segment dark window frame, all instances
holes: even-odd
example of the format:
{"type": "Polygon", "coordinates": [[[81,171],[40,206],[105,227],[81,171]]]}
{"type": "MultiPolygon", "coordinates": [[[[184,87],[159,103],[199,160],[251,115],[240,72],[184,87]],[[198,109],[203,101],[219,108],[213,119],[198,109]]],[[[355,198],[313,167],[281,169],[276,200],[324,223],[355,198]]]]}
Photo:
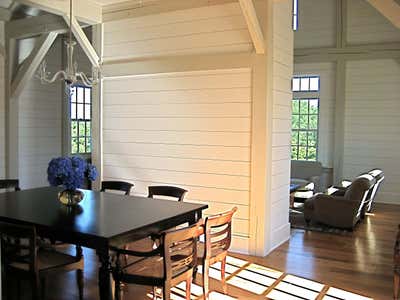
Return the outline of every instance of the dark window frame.
{"type": "Polygon", "coordinates": [[[69,135],[70,143],[70,153],[74,155],[80,155],[91,154],[92,150],[92,108],[93,110],[92,101],[92,88],[80,84],[76,84],[72,86],[71,85],[70,89],[75,88],[75,93],[73,94],[70,90],[69,105],[69,117],[70,137],[69,135]],[[83,102],[78,102],[78,89],[82,90],[83,96],[83,102]],[[78,118],[78,106],[81,105],[83,112],[83,118],[78,118]],[[84,141],[84,151],[80,151],[80,141],[82,138],[84,141]],[[74,121],[76,124],[76,137],[73,133],[73,125],[74,121]],[[72,118],[72,108],[75,104],[75,118],[72,118]],[[86,106],[89,105],[89,119],[86,115],[86,106]],[[86,99],[86,90],[89,90],[89,94],[90,100],[86,99]],[[83,134],[81,134],[80,129],[80,125],[84,125],[83,134]],[[76,152],[75,150],[74,141],[76,138],[76,152]]]}

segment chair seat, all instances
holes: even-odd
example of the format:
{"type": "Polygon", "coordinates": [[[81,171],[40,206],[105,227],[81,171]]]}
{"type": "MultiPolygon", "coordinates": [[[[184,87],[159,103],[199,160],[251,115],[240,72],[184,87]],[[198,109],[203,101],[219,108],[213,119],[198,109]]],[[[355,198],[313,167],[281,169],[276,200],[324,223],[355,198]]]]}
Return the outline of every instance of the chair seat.
{"type": "MultiPolygon", "coordinates": [[[[80,262],[81,258],[79,258],[63,253],[57,251],[45,250],[40,249],[38,252],[37,257],[38,268],[39,272],[42,271],[46,271],[46,270],[64,266],[69,265],[80,262]]],[[[11,267],[25,271],[29,271],[29,265],[26,263],[14,262],[10,264],[11,267]]]]}
{"type": "MultiPolygon", "coordinates": [[[[201,264],[204,258],[205,254],[205,243],[203,242],[198,242],[197,250],[198,264],[201,264]]],[[[217,257],[221,254],[228,252],[218,247],[212,247],[211,250],[211,257],[217,257]]]]}
{"type": "MultiPolygon", "coordinates": [[[[142,259],[134,261],[133,263],[128,261],[126,266],[122,265],[122,271],[119,275],[119,280],[123,282],[132,283],[152,285],[161,285],[164,281],[164,273],[163,258],[159,256],[154,256],[142,259]]],[[[178,275],[187,271],[188,269],[186,266],[181,268],[172,273],[174,277],[178,275]]],[[[183,256],[179,255],[171,256],[172,261],[177,261],[182,260],[183,256]]]]}

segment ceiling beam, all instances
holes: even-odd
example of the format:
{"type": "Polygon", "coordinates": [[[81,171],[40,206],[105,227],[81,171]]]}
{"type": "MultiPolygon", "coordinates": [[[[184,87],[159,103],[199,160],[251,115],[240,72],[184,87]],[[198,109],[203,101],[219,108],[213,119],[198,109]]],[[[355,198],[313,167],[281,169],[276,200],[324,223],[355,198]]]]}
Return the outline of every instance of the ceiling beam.
{"type": "Polygon", "coordinates": [[[26,84],[32,77],[52,45],[58,34],[54,32],[49,33],[41,36],[37,40],[34,48],[31,53],[23,62],[18,70],[16,75],[11,84],[10,98],[18,98],[23,89],[26,84]]]}
{"type": "Polygon", "coordinates": [[[248,29],[254,45],[257,54],[265,54],[265,42],[262,30],[256,12],[253,1],[251,0],[239,0],[243,15],[247,24],[248,29]]]}
{"type": "MultiPolygon", "coordinates": [[[[71,29],[76,39],[87,56],[93,66],[98,67],[100,66],[100,59],[96,51],[79,24],[75,17],[72,17],[72,20],[71,29]]],[[[68,25],[69,27],[70,20],[68,15],[64,15],[64,19],[65,21],[68,25]]]]}
{"type": "Polygon", "coordinates": [[[374,7],[384,16],[395,26],[400,29],[400,3],[394,0],[367,0],[367,2],[371,4],[374,7]]]}
{"type": "MultiPolygon", "coordinates": [[[[62,34],[68,31],[69,27],[65,23],[64,19],[61,16],[50,14],[21,19],[11,21],[6,24],[6,36],[9,38],[18,39],[22,39],[31,37],[52,32],[57,32],[58,34],[62,34]]],[[[89,26],[90,25],[85,25],[82,27],[89,26]]]]}
{"type": "MultiPolygon", "coordinates": [[[[91,24],[95,24],[102,23],[102,9],[101,5],[97,4],[92,0],[75,0],[73,3],[73,15],[80,21],[85,22],[91,24]]],[[[69,1],[65,0],[58,1],[50,0],[18,0],[18,2],[27,5],[49,12],[58,15],[65,15],[69,14],[69,1]]]]}

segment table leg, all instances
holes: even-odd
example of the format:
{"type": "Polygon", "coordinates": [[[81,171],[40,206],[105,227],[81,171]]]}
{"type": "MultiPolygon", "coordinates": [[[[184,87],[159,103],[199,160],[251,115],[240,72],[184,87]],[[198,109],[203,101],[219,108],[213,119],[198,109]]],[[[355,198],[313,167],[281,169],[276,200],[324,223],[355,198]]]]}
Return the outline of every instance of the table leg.
{"type": "Polygon", "coordinates": [[[111,300],[113,299],[111,283],[110,270],[110,258],[108,248],[106,249],[98,250],[97,253],[99,260],[100,264],[98,276],[99,293],[100,297],[101,300],[111,300]]]}
{"type": "Polygon", "coordinates": [[[190,224],[188,225],[192,225],[194,224],[199,220],[202,218],[202,211],[198,212],[196,212],[192,215],[191,216],[191,217],[188,223],[190,224]]]}

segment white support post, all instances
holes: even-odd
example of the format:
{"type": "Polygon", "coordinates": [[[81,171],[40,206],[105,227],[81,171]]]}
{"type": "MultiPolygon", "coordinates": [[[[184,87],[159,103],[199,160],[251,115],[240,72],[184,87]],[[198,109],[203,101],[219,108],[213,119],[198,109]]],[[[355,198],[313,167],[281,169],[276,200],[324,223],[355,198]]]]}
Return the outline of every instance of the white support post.
{"type": "Polygon", "coordinates": [[[263,32],[260,25],[254,5],[253,0],[239,0],[240,5],[251,37],[257,54],[265,54],[265,42],[263,32]]]}
{"type": "Polygon", "coordinates": [[[11,84],[10,98],[18,98],[23,88],[28,81],[32,77],[52,45],[58,34],[54,32],[49,33],[40,37],[31,53],[28,57],[23,63],[11,84]]]}
{"type": "MultiPolygon", "coordinates": [[[[92,65],[98,67],[100,66],[100,60],[98,55],[96,51],[92,45],[78,22],[75,17],[72,17],[72,20],[71,29],[75,37],[82,48],[89,59],[92,65]]],[[[69,27],[70,21],[70,17],[69,15],[65,15],[63,16],[65,21],[68,25],[69,27]]]]}

